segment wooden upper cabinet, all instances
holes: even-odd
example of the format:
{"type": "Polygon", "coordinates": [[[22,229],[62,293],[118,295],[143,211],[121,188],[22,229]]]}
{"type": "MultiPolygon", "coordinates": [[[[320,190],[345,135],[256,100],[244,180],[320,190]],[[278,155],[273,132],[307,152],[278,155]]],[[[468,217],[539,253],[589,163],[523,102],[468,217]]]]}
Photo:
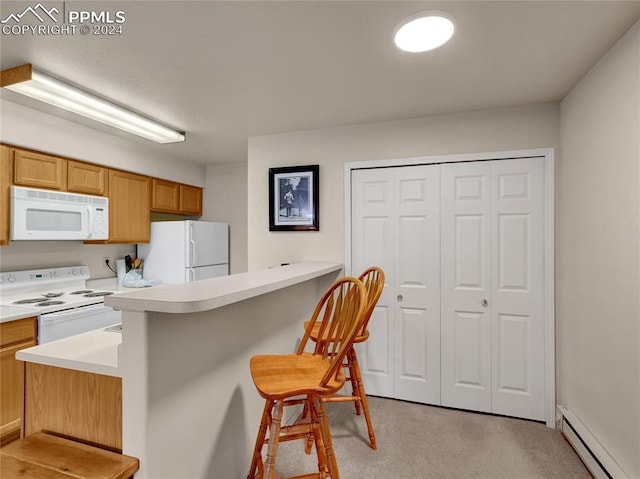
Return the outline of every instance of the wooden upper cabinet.
{"type": "Polygon", "coordinates": [[[9,243],[10,235],[10,213],[11,209],[10,204],[11,200],[10,191],[13,167],[12,169],[11,152],[9,147],[5,145],[0,145],[0,245],[5,245],[9,243]]]}
{"type": "Polygon", "coordinates": [[[105,196],[107,192],[108,169],[92,164],[68,160],[67,165],[67,191],[100,196],[105,196]]]}
{"type": "Polygon", "coordinates": [[[154,178],[152,182],[152,211],[158,212],[199,216],[202,214],[202,188],[154,178]]]}
{"type": "Polygon", "coordinates": [[[109,170],[109,243],[148,243],[150,239],[151,178],[144,176],[116,170],[109,170]]]}
{"type": "Polygon", "coordinates": [[[179,213],[198,216],[202,216],[202,189],[203,188],[181,184],[179,186],[180,196],[179,213]]]}
{"type": "Polygon", "coordinates": [[[53,156],[19,149],[13,149],[14,161],[14,184],[22,186],[27,186],[39,188],[52,189],[65,191],[67,186],[67,160],[53,156]]]}
{"type": "Polygon", "coordinates": [[[176,213],[179,208],[179,197],[180,193],[178,184],[174,182],[154,178],[152,181],[152,200],[151,207],[152,211],[171,213],[176,213]]]}

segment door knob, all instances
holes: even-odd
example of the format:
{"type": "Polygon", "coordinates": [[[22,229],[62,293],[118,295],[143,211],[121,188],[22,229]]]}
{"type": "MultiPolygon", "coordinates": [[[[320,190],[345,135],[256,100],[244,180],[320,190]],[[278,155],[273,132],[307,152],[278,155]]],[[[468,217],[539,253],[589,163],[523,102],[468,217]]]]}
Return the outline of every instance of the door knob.
{"type": "Polygon", "coordinates": [[[488,304],[488,300],[484,299],[481,301],[481,305],[484,307],[487,307],[489,303],[488,304]]]}
{"type": "Polygon", "coordinates": [[[403,297],[400,293],[397,297],[397,301],[400,302],[404,301],[403,300],[403,297]]]}

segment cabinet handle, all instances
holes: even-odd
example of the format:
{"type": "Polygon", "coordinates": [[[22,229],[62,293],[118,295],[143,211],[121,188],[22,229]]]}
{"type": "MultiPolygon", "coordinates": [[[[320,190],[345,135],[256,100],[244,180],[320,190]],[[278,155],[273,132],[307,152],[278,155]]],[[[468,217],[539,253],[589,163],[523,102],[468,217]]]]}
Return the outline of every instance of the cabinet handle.
{"type": "Polygon", "coordinates": [[[487,299],[483,299],[481,302],[481,304],[483,307],[487,307],[488,305],[489,304],[487,299]]]}
{"type": "Polygon", "coordinates": [[[397,301],[400,302],[404,301],[403,300],[403,297],[400,293],[397,297],[397,301]]]}

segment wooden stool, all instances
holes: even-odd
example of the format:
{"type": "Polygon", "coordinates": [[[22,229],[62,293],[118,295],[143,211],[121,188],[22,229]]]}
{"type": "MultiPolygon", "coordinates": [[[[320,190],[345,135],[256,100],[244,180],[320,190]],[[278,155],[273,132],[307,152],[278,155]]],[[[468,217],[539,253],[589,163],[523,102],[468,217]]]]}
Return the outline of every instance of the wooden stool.
{"type": "Polygon", "coordinates": [[[0,475],[3,479],[24,478],[53,479],[130,479],[139,468],[139,463],[138,459],[41,432],[32,434],[25,438],[11,443],[0,449],[0,475]]]}
{"type": "MultiPolygon", "coordinates": [[[[367,425],[371,449],[377,450],[375,434],[371,419],[365,390],[357,358],[355,347],[353,345],[346,354],[346,362],[342,365],[349,370],[349,379],[351,383],[353,396],[335,395],[321,399],[326,402],[337,402],[354,401],[356,414],[360,416],[361,408],[364,413],[365,420],[367,425]]],[[[357,278],[362,281],[367,291],[367,306],[363,322],[356,335],[354,343],[361,343],[367,340],[369,336],[367,326],[384,287],[385,277],[383,270],[378,267],[369,267],[357,278]]],[[[320,338],[326,342],[326,334],[322,335],[316,324],[311,333],[311,339],[317,342],[320,338]]],[[[307,440],[306,452],[310,453],[311,443],[307,440]]],[[[305,322],[305,328],[309,327],[309,322],[305,322]]]]}
{"type": "Polygon", "coordinates": [[[322,478],[340,479],[328,422],[322,398],[332,395],[343,387],[345,379],[341,366],[345,356],[352,346],[356,333],[360,330],[367,302],[365,289],[361,281],[355,278],[342,278],[334,283],[322,297],[314,312],[296,353],[285,355],[262,355],[251,357],[250,366],[251,374],[258,393],[266,400],[248,477],[274,479],[276,458],[279,442],[310,437],[315,444],[318,460],[318,473],[307,474],[295,477],[302,478],[322,478]],[[308,412],[309,422],[281,427],[283,406],[302,404],[308,412]],[[333,340],[316,342],[313,352],[304,352],[314,326],[333,340]],[[262,451],[264,444],[268,444],[266,459],[263,464],[262,451]]]}

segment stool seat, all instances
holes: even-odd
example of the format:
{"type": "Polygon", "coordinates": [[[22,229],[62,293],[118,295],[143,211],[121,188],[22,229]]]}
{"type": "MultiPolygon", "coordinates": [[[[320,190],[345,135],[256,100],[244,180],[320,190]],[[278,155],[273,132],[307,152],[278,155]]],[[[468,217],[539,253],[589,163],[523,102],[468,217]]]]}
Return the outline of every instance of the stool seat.
{"type": "Polygon", "coordinates": [[[128,479],[140,468],[138,459],[49,434],[39,432],[30,435],[21,440],[15,441],[0,449],[0,478],[14,478],[18,477],[52,479],[128,479]]]}
{"type": "Polygon", "coordinates": [[[341,389],[345,382],[345,375],[339,370],[336,378],[332,376],[326,384],[321,384],[322,379],[330,365],[329,361],[320,356],[307,353],[302,354],[276,355],[258,355],[251,358],[250,363],[251,374],[258,393],[265,399],[282,399],[297,395],[314,394],[324,395],[333,394],[341,389]]]}

